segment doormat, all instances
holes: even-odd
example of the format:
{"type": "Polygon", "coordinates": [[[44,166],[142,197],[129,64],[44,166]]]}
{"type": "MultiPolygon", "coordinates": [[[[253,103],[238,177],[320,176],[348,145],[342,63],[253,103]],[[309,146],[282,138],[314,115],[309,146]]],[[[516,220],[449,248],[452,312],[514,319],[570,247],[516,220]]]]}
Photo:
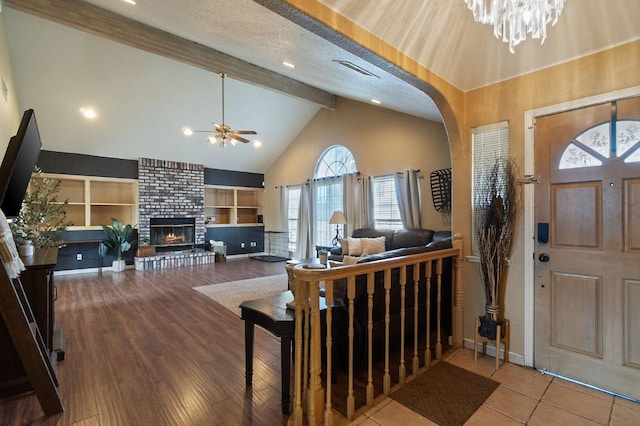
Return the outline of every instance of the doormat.
{"type": "Polygon", "coordinates": [[[270,255],[256,255],[258,256],[254,256],[250,257],[250,259],[263,261],[266,262],[280,262],[288,260],[287,258],[278,256],[270,255]]]}
{"type": "Polygon", "coordinates": [[[494,391],[499,386],[498,382],[441,360],[425,372],[390,395],[396,401],[440,425],[462,426],[494,391]]]}

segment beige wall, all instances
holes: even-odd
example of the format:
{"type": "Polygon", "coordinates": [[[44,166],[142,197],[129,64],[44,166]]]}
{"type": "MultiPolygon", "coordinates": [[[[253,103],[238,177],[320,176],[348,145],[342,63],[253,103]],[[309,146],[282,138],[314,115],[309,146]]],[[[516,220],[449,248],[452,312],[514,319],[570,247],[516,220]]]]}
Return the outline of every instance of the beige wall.
{"type": "Polygon", "coordinates": [[[0,13],[0,74],[8,89],[8,98],[6,101],[0,92],[0,155],[3,156],[11,136],[15,135],[21,118],[21,113],[18,108],[17,96],[16,96],[13,78],[12,67],[4,21],[4,14],[0,13]]]}
{"type": "Polygon", "coordinates": [[[409,169],[420,169],[424,178],[421,182],[423,213],[423,227],[437,230],[450,229],[450,216],[434,211],[428,175],[434,170],[450,167],[449,145],[444,127],[441,123],[426,120],[343,98],[337,98],[335,111],[323,109],[311,120],[280,157],[265,174],[265,225],[267,230],[275,230],[276,206],[276,195],[275,186],[298,184],[313,176],[316,163],[323,151],[332,145],[338,144],[347,147],[353,154],[358,170],[365,176],[381,175],[409,169]]]}
{"type": "MultiPolygon", "coordinates": [[[[465,120],[467,127],[463,133],[465,152],[470,150],[469,128],[508,119],[510,128],[510,152],[516,159],[521,169],[524,169],[524,111],[563,103],[640,85],[640,73],[637,68],[640,63],[640,41],[629,44],[504,82],[469,92],[465,94],[465,120]]],[[[511,351],[522,354],[524,350],[524,322],[523,315],[525,302],[524,295],[524,247],[525,233],[522,217],[518,225],[516,244],[508,277],[505,306],[505,316],[510,319],[512,332],[511,351]]],[[[473,318],[483,313],[483,295],[479,281],[477,264],[467,263],[465,267],[465,312],[467,316],[465,323],[465,335],[470,338],[473,334],[473,318]]],[[[456,225],[461,226],[464,233],[470,234],[470,208],[455,211],[456,225]]],[[[460,165],[470,169],[470,162],[460,165]]]]}

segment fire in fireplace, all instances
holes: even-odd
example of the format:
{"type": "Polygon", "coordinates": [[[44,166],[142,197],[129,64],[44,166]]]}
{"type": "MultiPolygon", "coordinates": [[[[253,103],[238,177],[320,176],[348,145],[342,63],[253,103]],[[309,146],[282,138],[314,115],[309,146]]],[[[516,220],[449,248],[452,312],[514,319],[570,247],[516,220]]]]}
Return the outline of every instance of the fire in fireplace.
{"type": "Polygon", "coordinates": [[[195,218],[150,218],[150,235],[151,245],[155,247],[157,251],[170,251],[188,249],[193,248],[195,241],[195,218]]]}

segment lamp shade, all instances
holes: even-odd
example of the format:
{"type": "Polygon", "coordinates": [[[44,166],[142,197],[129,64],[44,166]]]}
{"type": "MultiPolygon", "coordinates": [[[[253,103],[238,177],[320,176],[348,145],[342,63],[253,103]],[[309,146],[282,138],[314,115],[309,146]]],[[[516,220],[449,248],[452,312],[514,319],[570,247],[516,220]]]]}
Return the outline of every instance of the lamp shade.
{"type": "Polygon", "coordinates": [[[346,224],[347,222],[346,218],[343,212],[341,211],[334,211],[329,221],[329,224],[346,224]]]}

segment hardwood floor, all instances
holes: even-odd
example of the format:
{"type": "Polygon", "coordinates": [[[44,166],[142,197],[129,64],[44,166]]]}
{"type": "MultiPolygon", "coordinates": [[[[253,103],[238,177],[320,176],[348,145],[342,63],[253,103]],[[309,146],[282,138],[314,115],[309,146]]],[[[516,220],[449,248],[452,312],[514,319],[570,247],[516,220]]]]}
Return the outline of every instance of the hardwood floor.
{"type": "Polygon", "coordinates": [[[55,305],[56,317],[65,334],[66,358],[58,364],[59,389],[65,408],[64,413],[45,419],[34,394],[0,400],[0,425],[264,425],[285,424],[287,419],[280,411],[280,342],[266,331],[256,328],[253,387],[246,389],[244,371],[244,324],[240,318],[205,296],[193,290],[195,286],[284,273],[284,263],[270,263],[246,259],[234,259],[226,262],[194,267],[161,270],[94,273],[55,277],[58,298],[55,305]]]}

